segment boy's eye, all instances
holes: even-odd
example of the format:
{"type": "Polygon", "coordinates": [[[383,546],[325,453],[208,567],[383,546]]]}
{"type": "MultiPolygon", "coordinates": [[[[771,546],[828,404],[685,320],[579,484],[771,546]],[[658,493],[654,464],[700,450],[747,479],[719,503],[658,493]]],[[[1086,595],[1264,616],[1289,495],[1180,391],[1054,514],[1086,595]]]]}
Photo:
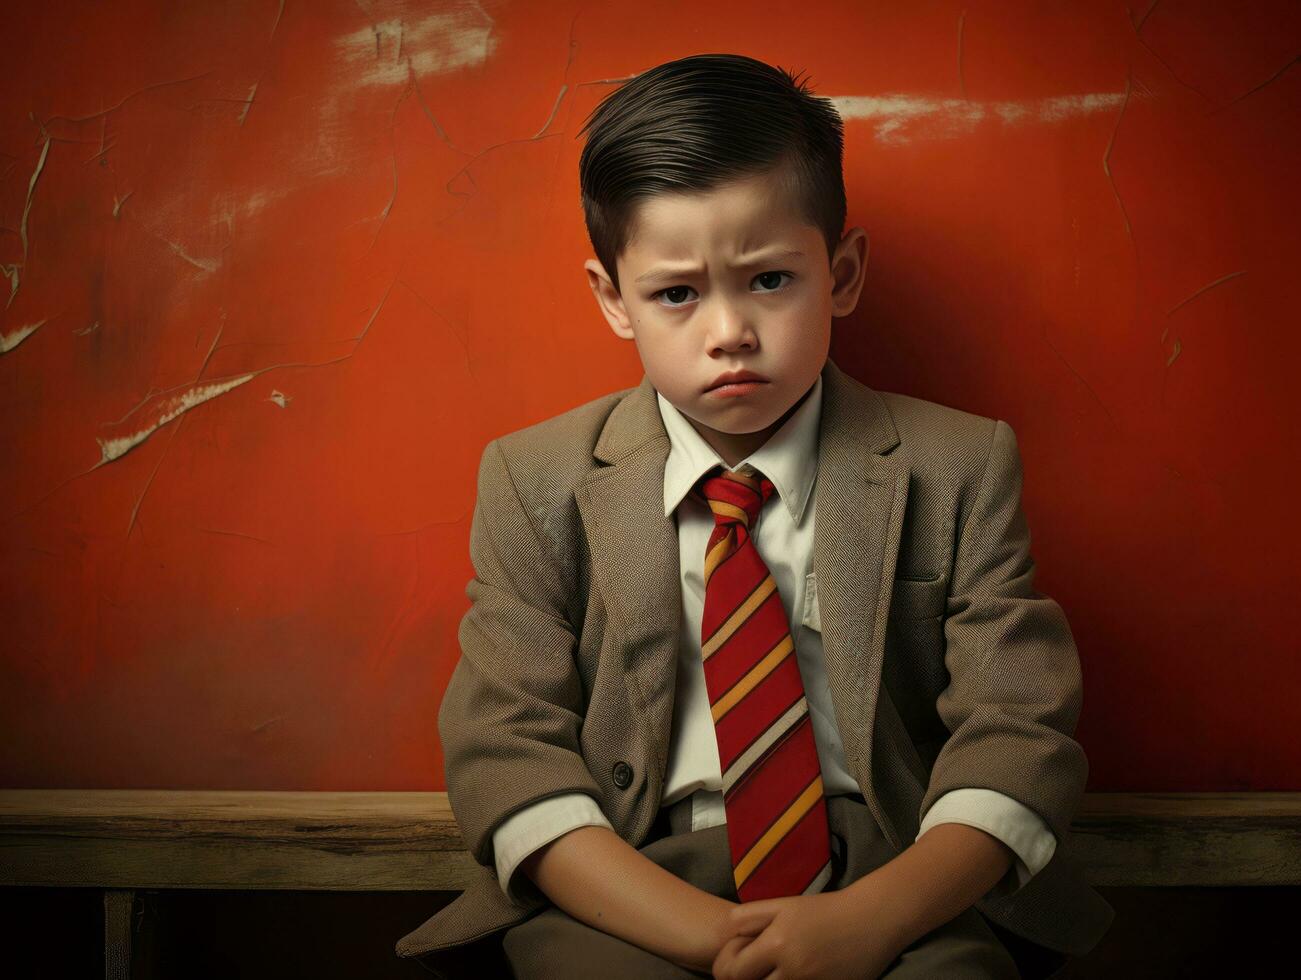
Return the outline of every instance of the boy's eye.
{"type": "Polygon", "coordinates": [[[681,305],[685,302],[686,298],[682,293],[690,291],[690,287],[680,285],[665,288],[651,298],[653,299],[662,295],[671,301],[667,305],[674,306],[681,305]]]}
{"type": "MultiPolygon", "coordinates": [[[[656,292],[651,297],[651,301],[656,301],[662,296],[669,301],[663,305],[671,307],[685,305],[687,298],[686,294],[692,291],[691,287],[683,285],[675,285],[656,292]]],[[[765,287],[757,291],[764,292],[775,292],[782,288],[784,283],[781,277],[794,278],[793,274],[783,271],[767,271],[757,275],[752,282],[760,283],[765,287]]]]}

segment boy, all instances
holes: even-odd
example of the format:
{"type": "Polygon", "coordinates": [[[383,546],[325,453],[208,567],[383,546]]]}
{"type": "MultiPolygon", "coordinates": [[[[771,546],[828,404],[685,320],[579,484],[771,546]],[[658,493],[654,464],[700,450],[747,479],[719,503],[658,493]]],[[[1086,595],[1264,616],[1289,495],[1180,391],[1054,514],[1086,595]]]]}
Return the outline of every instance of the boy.
{"type": "Polygon", "coordinates": [[[1015,435],[1006,423],[858,384],[828,358],[832,318],[853,312],[863,283],[867,237],[857,226],[843,233],[842,130],[836,110],[783,71],[738,55],[700,55],[658,66],[620,87],[594,112],[580,166],[585,214],[596,256],[585,265],[599,307],[617,337],[635,342],[646,373],[640,383],[491,442],[482,457],[470,543],[475,568],[457,665],[438,715],[451,803],[480,877],[448,907],[398,943],[398,951],[449,975],[488,954],[517,977],[1012,977],[1043,974],[1097,943],[1113,913],[1058,851],[1086,783],[1087,761],[1072,735],[1080,707],[1079,659],[1060,605],[1035,591],[1015,435]]]}

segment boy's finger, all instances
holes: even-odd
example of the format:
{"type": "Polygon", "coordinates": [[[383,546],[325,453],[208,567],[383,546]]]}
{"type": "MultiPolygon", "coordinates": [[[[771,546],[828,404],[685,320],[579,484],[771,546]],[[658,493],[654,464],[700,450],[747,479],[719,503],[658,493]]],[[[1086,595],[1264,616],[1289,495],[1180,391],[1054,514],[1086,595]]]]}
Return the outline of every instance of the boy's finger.
{"type": "Polygon", "coordinates": [[[739,980],[762,980],[778,968],[777,958],[772,941],[764,937],[755,940],[737,952],[732,961],[731,974],[739,980]]]}
{"type": "Polygon", "coordinates": [[[759,901],[740,904],[731,911],[732,935],[756,936],[762,932],[777,914],[780,906],[774,901],[759,901]]]}

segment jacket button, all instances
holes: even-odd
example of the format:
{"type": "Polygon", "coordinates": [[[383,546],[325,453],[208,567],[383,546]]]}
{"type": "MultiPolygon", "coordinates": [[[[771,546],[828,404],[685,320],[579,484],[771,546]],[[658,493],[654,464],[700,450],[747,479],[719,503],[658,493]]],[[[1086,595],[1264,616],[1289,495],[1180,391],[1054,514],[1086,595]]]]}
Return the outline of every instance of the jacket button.
{"type": "Polygon", "coordinates": [[[612,777],[616,786],[622,789],[628,787],[632,780],[632,769],[629,764],[623,761],[619,761],[614,766],[612,772],[612,777]]]}

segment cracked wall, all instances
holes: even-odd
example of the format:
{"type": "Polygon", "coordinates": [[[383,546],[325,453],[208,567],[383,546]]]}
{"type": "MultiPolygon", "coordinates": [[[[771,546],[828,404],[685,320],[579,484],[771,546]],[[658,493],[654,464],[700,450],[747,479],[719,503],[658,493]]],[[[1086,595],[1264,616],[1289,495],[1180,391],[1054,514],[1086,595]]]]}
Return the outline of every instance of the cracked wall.
{"type": "Polygon", "coordinates": [[[578,127],[611,87],[652,64],[698,51],[739,51],[808,73],[845,116],[849,221],[868,230],[872,252],[859,311],[836,324],[833,357],[864,382],[1008,420],[1018,432],[1040,588],[1065,606],[1082,655],[1086,692],[1080,729],[1095,790],[1297,789],[1298,646],[1288,622],[1298,532],[1295,292],[1300,14],[1287,3],[803,5],[800,30],[772,30],[787,9],[728,3],[690,6],[691,31],[645,31],[647,12],[678,24],[683,5],[236,1],[232,3],[51,4],[10,12],[0,46],[0,476],[5,504],[0,535],[0,782],[7,786],[390,790],[443,788],[436,707],[456,659],[477,459],[485,441],[640,379],[634,350],[612,337],[593,306],[580,265],[589,252],[577,196],[578,127]]]}

